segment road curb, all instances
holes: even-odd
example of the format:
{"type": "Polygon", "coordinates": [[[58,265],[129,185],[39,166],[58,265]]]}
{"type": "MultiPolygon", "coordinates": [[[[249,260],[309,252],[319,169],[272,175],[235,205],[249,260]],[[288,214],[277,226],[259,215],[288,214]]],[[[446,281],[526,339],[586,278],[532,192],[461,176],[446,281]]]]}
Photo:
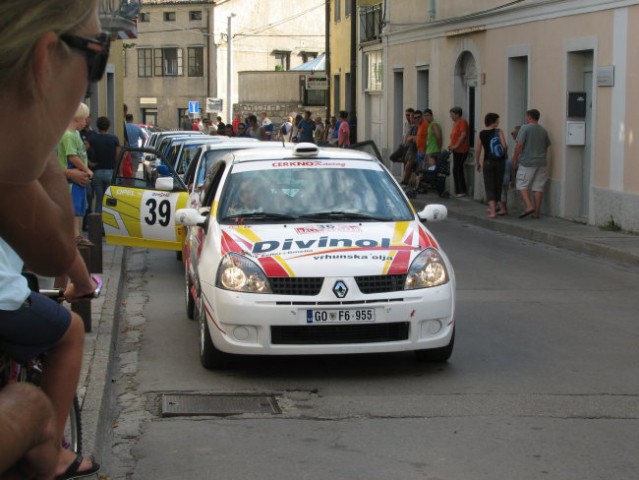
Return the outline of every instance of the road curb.
{"type": "Polygon", "coordinates": [[[83,434],[83,451],[90,455],[94,455],[96,460],[100,461],[104,441],[109,435],[111,429],[110,418],[112,378],[112,370],[116,352],[122,294],[125,284],[127,250],[123,247],[114,247],[110,261],[104,261],[103,276],[104,286],[102,303],[95,315],[94,329],[95,335],[93,341],[87,346],[85,341],[86,389],[81,410],[83,434]]]}

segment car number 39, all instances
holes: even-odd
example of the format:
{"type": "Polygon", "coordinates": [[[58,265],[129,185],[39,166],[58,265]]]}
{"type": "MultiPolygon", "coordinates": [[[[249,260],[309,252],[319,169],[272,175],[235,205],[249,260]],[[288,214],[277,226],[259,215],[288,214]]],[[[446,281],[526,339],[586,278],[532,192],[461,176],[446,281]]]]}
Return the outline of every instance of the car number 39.
{"type": "Polygon", "coordinates": [[[355,322],[375,322],[375,313],[374,309],[360,309],[352,310],[340,309],[338,310],[306,310],[306,323],[332,323],[355,322]]]}

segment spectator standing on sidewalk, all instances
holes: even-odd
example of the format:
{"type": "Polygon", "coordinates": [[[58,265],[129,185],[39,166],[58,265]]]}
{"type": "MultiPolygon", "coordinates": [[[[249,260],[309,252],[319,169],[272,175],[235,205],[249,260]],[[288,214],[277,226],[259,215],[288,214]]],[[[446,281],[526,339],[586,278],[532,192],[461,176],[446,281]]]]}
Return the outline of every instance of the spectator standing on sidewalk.
{"type": "Polygon", "coordinates": [[[338,148],[348,148],[350,145],[350,126],[348,120],[348,112],[343,110],[339,112],[339,116],[340,122],[338,129],[338,148]]]}
{"type": "Polygon", "coordinates": [[[120,143],[118,137],[109,133],[109,129],[111,124],[109,119],[103,116],[97,119],[98,134],[93,136],[91,140],[91,147],[94,152],[94,176],[92,182],[95,193],[96,201],[96,205],[95,209],[96,213],[102,213],[102,201],[106,190],[110,184],[115,166],[120,153],[120,143]]]}
{"type": "Polygon", "coordinates": [[[181,130],[189,131],[192,130],[192,122],[189,117],[189,115],[185,113],[183,116],[181,123],[181,130]]]}
{"type": "MultiPolygon", "coordinates": [[[[505,169],[507,146],[506,140],[502,130],[498,128],[499,124],[499,115],[495,113],[487,113],[484,122],[486,128],[479,133],[479,140],[476,154],[477,160],[477,164],[476,168],[478,172],[482,171],[484,181],[487,200],[489,206],[488,213],[488,218],[496,218],[497,214],[497,202],[501,202],[501,193],[505,169]],[[494,150],[491,146],[493,139],[498,140],[502,147],[503,151],[503,155],[499,156],[495,155],[494,150]],[[482,159],[482,149],[484,154],[482,159]]],[[[500,212],[506,212],[506,206],[500,203],[500,212]]]]}
{"type": "Polygon", "coordinates": [[[453,175],[456,197],[462,197],[467,195],[467,189],[464,171],[464,164],[467,159],[470,146],[469,143],[469,124],[462,116],[464,111],[459,107],[454,107],[450,109],[450,117],[453,122],[453,128],[451,132],[448,148],[453,154],[453,175]]]}
{"type": "Polygon", "coordinates": [[[543,191],[547,178],[548,163],[547,158],[547,150],[551,144],[546,130],[539,124],[540,112],[535,109],[527,110],[527,122],[519,131],[512,160],[513,168],[517,168],[516,187],[521,194],[525,205],[525,211],[518,217],[523,218],[532,214],[534,218],[540,218],[540,214],[543,197],[543,191]],[[529,195],[532,190],[533,198],[529,195]]]}
{"type": "Polygon", "coordinates": [[[325,131],[325,126],[320,116],[318,116],[315,120],[316,128],[314,132],[314,135],[315,143],[319,145],[323,145],[324,143],[325,131]]]}
{"type": "MultiPolygon", "coordinates": [[[[0,24],[0,121],[0,309],[0,335],[5,350],[23,360],[47,351],[41,382],[42,388],[52,402],[55,416],[54,440],[59,444],[77,387],[82,360],[84,328],[81,318],[55,302],[29,290],[21,271],[25,262],[34,273],[51,276],[67,272],[73,282],[65,292],[66,300],[75,301],[95,289],[74,241],[74,223],[67,179],[81,182],[89,177],[82,169],[61,170],[57,156],[52,153],[64,130],[71,121],[89,84],[100,80],[110,52],[108,39],[101,37],[97,0],[4,0],[0,24]],[[82,48],[87,38],[93,39],[91,57],[82,48]]],[[[99,466],[69,450],[61,448],[54,463],[39,457],[36,464],[41,478],[86,476],[98,471],[99,466]]],[[[13,448],[25,439],[25,419],[11,417],[15,436],[9,439],[13,448]]],[[[22,412],[34,407],[36,401],[23,394],[22,412]]],[[[3,454],[10,449],[2,438],[0,449],[3,454]]],[[[12,457],[33,452],[13,452],[12,457]]],[[[46,419],[39,426],[46,427],[46,419]]]]}
{"type": "MultiPolygon", "coordinates": [[[[144,130],[134,123],[134,118],[132,114],[127,114],[125,126],[127,138],[130,146],[136,148],[143,146],[148,136],[144,130]]],[[[132,167],[134,176],[137,174],[141,159],[142,154],[139,152],[131,152],[132,167]]]]}
{"type": "MultiPolygon", "coordinates": [[[[89,109],[86,104],[80,103],[77,109],[74,117],[68,126],[59,143],[57,148],[59,164],[64,169],[77,169],[87,175],[91,180],[93,173],[88,166],[88,158],[85,145],[81,137],[79,131],[86,125],[86,119],[89,115],[89,109]]],[[[82,236],[82,221],[87,210],[87,203],[86,186],[72,181],[70,190],[75,219],[75,228],[76,242],[79,244],[89,244],[91,243],[82,236]]]]}
{"type": "Polygon", "coordinates": [[[405,112],[405,121],[403,127],[403,146],[405,147],[403,157],[400,161],[404,164],[403,171],[403,175],[400,183],[403,186],[407,186],[416,165],[416,156],[417,148],[415,142],[412,138],[416,136],[417,129],[415,125],[415,117],[414,119],[415,109],[408,107],[405,112]]]}
{"type": "Polygon", "coordinates": [[[335,116],[331,116],[327,124],[325,131],[325,135],[324,142],[329,146],[337,146],[337,140],[334,134],[337,129],[337,120],[335,116]]]}
{"type": "Polygon", "coordinates": [[[441,152],[442,142],[442,133],[441,126],[438,122],[434,120],[432,109],[426,108],[423,113],[425,120],[429,123],[428,132],[426,146],[426,156],[433,154],[438,154],[441,152]]]}
{"type": "MultiPolygon", "coordinates": [[[[512,165],[512,154],[507,154],[502,190],[500,211],[499,209],[498,215],[504,215],[508,214],[508,209],[507,205],[508,199],[508,192],[512,186],[513,180],[515,177],[515,171],[512,165]]],[[[511,138],[516,142],[517,135],[521,127],[517,124],[510,133],[511,138]]],[[[509,149],[509,151],[513,151],[514,149],[509,149]]]]}
{"type": "Polygon", "coordinates": [[[316,124],[311,117],[312,113],[309,111],[305,111],[303,119],[299,122],[298,127],[298,140],[301,144],[301,142],[315,143],[314,132],[316,128],[316,124]]]}
{"type": "MultiPolygon", "coordinates": [[[[248,127],[247,125],[248,136],[260,140],[264,140],[265,138],[264,131],[262,127],[258,123],[257,116],[252,114],[248,116],[248,127]]],[[[221,131],[224,132],[224,126],[221,131]]],[[[217,132],[220,132],[219,127],[217,132]]]]}
{"type": "Polygon", "coordinates": [[[261,126],[263,130],[264,134],[264,140],[269,141],[273,140],[273,133],[274,127],[273,123],[268,116],[266,112],[261,112],[261,126]]]}

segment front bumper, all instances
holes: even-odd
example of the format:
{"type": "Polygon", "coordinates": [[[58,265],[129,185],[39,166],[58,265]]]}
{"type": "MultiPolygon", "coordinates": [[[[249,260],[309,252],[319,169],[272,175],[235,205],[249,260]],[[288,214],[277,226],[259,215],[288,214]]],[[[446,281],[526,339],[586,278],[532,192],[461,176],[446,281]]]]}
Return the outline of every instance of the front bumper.
{"type": "Polygon", "coordinates": [[[340,301],[330,289],[338,278],[327,278],[319,295],[311,296],[299,296],[239,293],[221,289],[209,284],[203,285],[202,292],[209,331],[215,347],[221,351],[232,354],[277,355],[332,354],[389,352],[417,350],[443,347],[449,344],[453,333],[455,296],[454,281],[438,287],[369,295],[361,294],[354,281],[340,278],[348,284],[350,294],[340,301]],[[367,321],[345,320],[323,323],[309,323],[309,310],[316,312],[338,311],[363,312],[374,315],[374,322],[367,321]]]}

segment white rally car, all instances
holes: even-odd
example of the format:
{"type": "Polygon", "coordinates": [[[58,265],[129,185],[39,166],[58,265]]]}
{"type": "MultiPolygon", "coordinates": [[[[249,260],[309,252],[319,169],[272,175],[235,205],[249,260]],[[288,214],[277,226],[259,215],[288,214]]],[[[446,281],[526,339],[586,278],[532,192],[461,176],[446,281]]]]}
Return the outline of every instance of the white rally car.
{"type": "Polygon", "coordinates": [[[186,208],[176,211],[176,222],[189,227],[184,252],[186,279],[187,313],[199,321],[201,362],[207,369],[225,366],[234,354],[285,355],[415,351],[418,358],[445,362],[453,351],[454,337],[455,276],[450,261],[421,220],[442,220],[448,213],[443,205],[430,205],[417,214],[393,177],[380,162],[365,153],[341,149],[321,149],[312,144],[300,144],[294,147],[244,150],[227,154],[209,170],[199,209],[186,208]]]}

